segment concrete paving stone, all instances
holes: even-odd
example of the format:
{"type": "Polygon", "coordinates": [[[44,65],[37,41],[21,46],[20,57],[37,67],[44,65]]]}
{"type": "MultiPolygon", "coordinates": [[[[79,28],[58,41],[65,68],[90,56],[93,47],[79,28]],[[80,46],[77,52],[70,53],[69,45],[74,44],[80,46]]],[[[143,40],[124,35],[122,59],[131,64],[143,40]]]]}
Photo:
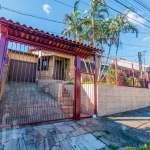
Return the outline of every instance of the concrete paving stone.
{"type": "Polygon", "coordinates": [[[26,150],[26,148],[25,143],[23,138],[19,138],[19,146],[21,150],[26,150]]]}
{"type": "Polygon", "coordinates": [[[23,134],[23,139],[24,137],[25,144],[33,144],[34,143],[34,139],[32,135],[23,134]]]}
{"type": "Polygon", "coordinates": [[[84,128],[80,128],[75,131],[71,132],[72,135],[75,136],[81,135],[87,133],[85,129],[84,128]]]}
{"type": "Polygon", "coordinates": [[[72,146],[73,147],[75,148],[73,149],[79,150],[81,149],[94,150],[100,149],[106,147],[106,145],[102,142],[96,139],[96,137],[89,133],[87,134],[82,135],[75,137],[73,137],[69,139],[67,139],[68,141],[72,146]]]}
{"type": "Polygon", "coordinates": [[[67,140],[63,140],[65,141],[60,142],[60,146],[61,146],[63,150],[75,150],[67,140]]]}
{"type": "Polygon", "coordinates": [[[26,150],[36,150],[36,145],[34,144],[28,144],[30,145],[26,145],[26,150]]]}
{"type": "Polygon", "coordinates": [[[106,139],[102,137],[101,136],[100,141],[101,141],[107,145],[110,145],[110,141],[109,141],[106,139]]]}
{"type": "Polygon", "coordinates": [[[37,150],[44,150],[44,143],[41,143],[39,144],[36,145],[37,150]]]}
{"type": "Polygon", "coordinates": [[[90,119],[92,120],[91,123],[97,125],[99,124],[99,120],[95,119],[90,119]]]}
{"type": "Polygon", "coordinates": [[[107,146],[108,147],[103,148],[106,150],[114,150],[112,149],[111,148],[107,146]]]}
{"type": "Polygon", "coordinates": [[[52,124],[43,124],[45,125],[34,126],[37,128],[50,129],[54,129],[56,127],[52,124]]]}
{"type": "Polygon", "coordinates": [[[75,130],[70,126],[65,125],[63,126],[56,126],[57,129],[63,133],[64,132],[70,132],[75,130]]]}
{"type": "Polygon", "coordinates": [[[87,123],[91,123],[92,119],[90,118],[86,118],[88,119],[82,119],[87,123]]]}
{"type": "Polygon", "coordinates": [[[53,127],[65,126],[66,124],[66,122],[60,122],[52,124],[55,126],[53,127]]]}
{"type": "Polygon", "coordinates": [[[28,127],[23,128],[18,132],[21,134],[27,134],[35,130],[34,129],[34,128],[30,126],[26,126],[28,127]]]}
{"type": "Polygon", "coordinates": [[[44,137],[46,137],[46,136],[48,132],[48,130],[44,128],[40,127],[42,128],[38,127],[34,127],[34,129],[38,132],[44,137]]]}
{"type": "Polygon", "coordinates": [[[111,146],[112,145],[116,147],[122,147],[122,144],[118,141],[113,142],[115,141],[111,142],[111,146]]]}
{"type": "Polygon", "coordinates": [[[88,123],[85,122],[87,121],[81,120],[77,122],[79,125],[86,126],[88,123]]]}
{"type": "Polygon", "coordinates": [[[88,123],[86,126],[90,128],[90,127],[94,127],[98,125],[92,123],[88,123]]]}
{"type": "Polygon", "coordinates": [[[98,132],[98,131],[94,132],[92,134],[97,137],[106,135],[106,133],[101,131],[98,132]]]}
{"type": "Polygon", "coordinates": [[[66,139],[74,136],[72,133],[68,132],[67,133],[66,139]]]}
{"type": "Polygon", "coordinates": [[[85,131],[90,132],[94,132],[94,130],[88,127],[83,127],[85,131]]]}
{"type": "Polygon", "coordinates": [[[63,133],[61,134],[55,134],[53,135],[56,142],[58,142],[62,141],[66,138],[67,134],[68,133],[63,133]]]}
{"type": "Polygon", "coordinates": [[[22,134],[15,134],[5,135],[5,133],[4,131],[0,140],[1,143],[4,143],[11,140],[21,138],[22,136],[22,134]]]}
{"type": "Polygon", "coordinates": [[[54,146],[50,149],[53,150],[63,150],[61,146],[54,146]]]}
{"type": "Polygon", "coordinates": [[[32,135],[34,139],[34,142],[37,144],[41,139],[42,141],[43,137],[40,133],[35,130],[31,132],[30,131],[29,135],[32,135]]]}
{"type": "Polygon", "coordinates": [[[54,145],[55,144],[55,140],[53,136],[49,133],[48,133],[47,137],[45,139],[45,150],[50,150],[54,145]]]}
{"type": "Polygon", "coordinates": [[[72,125],[70,125],[74,130],[78,130],[76,129],[80,128],[80,125],[76,124],[72,125]]]}
{"type": "Polygon", "coordinates": [[[116,150],[128,150],[128,149],[124,147],[121,147],[116,150]]]}
{"type": "Polygon", "coordinates": [[[14,139],[16,140],[11,140],[7,142],[4,143],[4,150],[20,150],[19,145],[18,139],[14,139]]]}
{"type": "Polygon", "coordinates": [[[50,129],[49,128],[48,133],[53,134],[61,134],[62,132],[56,128],[52,129],[50,129]]]}

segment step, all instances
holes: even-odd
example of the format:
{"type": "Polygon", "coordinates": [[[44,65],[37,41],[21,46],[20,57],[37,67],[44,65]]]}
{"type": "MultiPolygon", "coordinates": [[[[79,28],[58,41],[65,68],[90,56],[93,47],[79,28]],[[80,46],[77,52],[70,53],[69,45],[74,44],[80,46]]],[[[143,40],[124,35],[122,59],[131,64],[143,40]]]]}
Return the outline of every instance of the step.
{"type": "Polygon", "coordinates": [[[70,97],[67,96],[66,97],[62,97],[58,100],[60,101],[69,100],[67,101],[72,100],[73,100],[72,97],[68,96],[70,97]]]}
{"type": "Polygon", "coordinates": [[[71,96],[67,93],[62,93],[62,97],[69,97],[71,96]]]}
{"type": "Polygon", "coordinates": [[[64,106],[73,106],[73,100],[61,100],[60,103],[64,106]]]}
{"type": "Polygon", "coordinates": [[[73,106],[61,106],[61,107],[64,111],[65,112],[68,114],[73,114],[73,106]]]}
{"type": "Polygon", "coordinates": [[[44,85],[42,88],[45,93],[49,93],[49,85],[44,85]]]}

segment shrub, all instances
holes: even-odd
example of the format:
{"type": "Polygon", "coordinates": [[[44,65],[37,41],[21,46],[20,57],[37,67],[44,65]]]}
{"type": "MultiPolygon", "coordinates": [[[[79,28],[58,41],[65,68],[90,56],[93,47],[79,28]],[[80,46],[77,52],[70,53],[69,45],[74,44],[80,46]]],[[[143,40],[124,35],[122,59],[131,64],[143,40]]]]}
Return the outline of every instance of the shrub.
{"type": "Polygon", "coordinates": [[[133,81],[131,77],[130,77],[126,79],[126,86],[133,86],[133,81]]]}

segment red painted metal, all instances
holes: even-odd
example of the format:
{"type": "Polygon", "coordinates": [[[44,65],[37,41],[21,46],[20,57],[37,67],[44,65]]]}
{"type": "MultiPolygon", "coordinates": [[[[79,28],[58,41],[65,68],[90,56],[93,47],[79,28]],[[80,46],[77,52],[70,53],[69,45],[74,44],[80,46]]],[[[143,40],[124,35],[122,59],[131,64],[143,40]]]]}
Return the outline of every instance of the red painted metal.
{"type": "Polygon", "coordinates": [[[115,58],[115,71],[116,81],[116,85],[118,85],[118,69],[117,62],[117,58],[115,58]]]}
{"type": "Polygon", "coordinates": [[[75,120],[79,120],[80,118],[80,100],[81,86],[81,75],[80,68],[81,70],[80,66],[81,67],[80,61],[80,57],[79,56],[75,56],[75,80],[74,95],[74,113],[73,115],[75,120]]]}
{"type": "Polygon", "coordinates": [[[2,77],[3,73],[4,65],[7,58],[7,54],[6,54],[8,42],[7,37],[7,28],[5,26],[1,25],[0,26],[0,92],[1,90],[2,77]]]}
{"type": "Polygon", "coordinates": [[[97,115],[97,83],[96,85],[97,79],[97,73],[96,66],[96,62],[97,58],[96,60],[96,54],[94,54],[94,114],[97,115]]]}
{"type": "Polygon", "coordinates": [[[98,52],[99,53],[103,52],[103,50],[97,49],[93,47],[85,45],[86,44],[81,44],[81,43],[66,39],[65,39],[62,37],[54,36],[53,34],[45,33],[44,31],[40,31],[37,29],[33,29],[32,27],[28,27],[25,25],[20,25],[20,23],[14,23],[14,22],[10,20],[6,20],[7,19],[3,18],[4,17],[0,18],[0,24],[2,24],[8,27],[8,33],[9,37],[11,40],[15,40],[15,42],[24,42],[24,40],[28,40],[34,42],[35,42],[46,45],[52,46],[56,48],[61,48],[61,51],[65,50],[64,52],[66,53],[67,50],[68,54],[71,52],[73,52],[77,55],[81,57],[86,58],[94,52],[98,52]],[[14,38],[11,38],[12,37],[14,38]]]}
{"type": "Polygon", "coordinates": [[[134,76],[134,66],[132,62],[132,77],[133,83],[133,87],[135,87],[134,76]]]}

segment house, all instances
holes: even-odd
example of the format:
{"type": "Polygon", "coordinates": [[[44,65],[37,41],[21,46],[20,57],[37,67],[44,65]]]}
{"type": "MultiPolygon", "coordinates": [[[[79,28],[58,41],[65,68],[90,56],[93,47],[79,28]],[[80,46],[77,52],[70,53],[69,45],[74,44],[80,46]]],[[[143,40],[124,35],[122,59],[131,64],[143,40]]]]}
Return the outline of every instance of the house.
{"type": "MultiPolygon", "coordinates": [[[[127,59],[118,58],[117,60],[117,64],[118,68],[122,70],[125,74],[127,77],[132,77],[134,71],[134,77],[139,78],[140,77],[139,64],[139,63],[131,61],[125,60],[127,59]]],[[[145,63],[142,67],[142,71],[144,75],[145,73],[146,75],[147,69],[149,66],[150,65],[145,65],[145,63]]]]}

